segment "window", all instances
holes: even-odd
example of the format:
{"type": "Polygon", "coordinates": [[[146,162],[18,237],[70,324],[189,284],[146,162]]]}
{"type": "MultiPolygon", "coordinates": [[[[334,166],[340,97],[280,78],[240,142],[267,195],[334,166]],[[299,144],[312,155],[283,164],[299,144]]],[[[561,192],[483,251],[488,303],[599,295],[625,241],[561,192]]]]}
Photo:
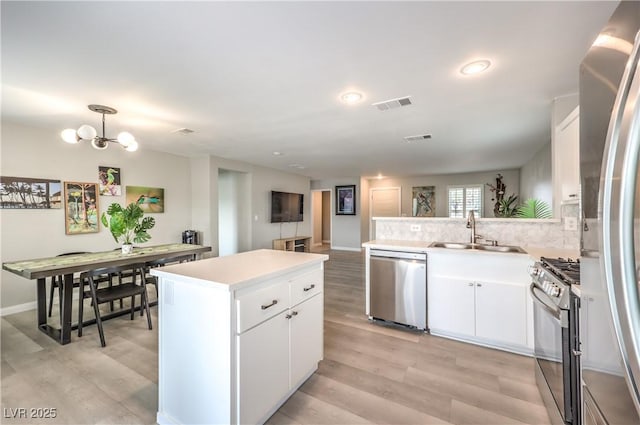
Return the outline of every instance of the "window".
{"type": "Polygon", "coordinates": [[[471,185],[469,186],[452,186],[448,188],[448,203],[449,217],[458,218],[462,218],[467,217],[469,212],[473,210],[476,217],[482,217],[483,207],[483,185],[471,185]]]}

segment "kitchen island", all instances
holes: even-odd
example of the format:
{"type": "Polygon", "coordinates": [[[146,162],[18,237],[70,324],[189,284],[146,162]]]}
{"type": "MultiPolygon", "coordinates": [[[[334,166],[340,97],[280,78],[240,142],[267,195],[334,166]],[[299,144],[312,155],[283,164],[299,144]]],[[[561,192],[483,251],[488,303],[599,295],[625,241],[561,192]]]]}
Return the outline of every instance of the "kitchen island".
{"type": "Polygon", "coordinates": [[[158,424],[201,423],[264,423],[316,369],[323,356],[323,309],[324,261],[329,260],[327,255],[268,250],[264,249],[155,269],[150,272],[159,278],[159,401],[157,419],[158,424]]]}

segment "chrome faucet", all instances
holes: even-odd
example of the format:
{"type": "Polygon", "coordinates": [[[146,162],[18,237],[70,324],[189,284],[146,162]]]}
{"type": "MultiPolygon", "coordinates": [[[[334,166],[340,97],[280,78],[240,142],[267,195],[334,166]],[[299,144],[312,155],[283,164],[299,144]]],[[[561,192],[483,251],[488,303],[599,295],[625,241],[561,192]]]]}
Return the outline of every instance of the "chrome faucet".
{"type": "MultiPolygon", "coordinates": [[[[466,225],[466,229],[467,228],[471,229],[470,242],[470,243],[475,244],[477,243],[477,239],[483,239],[485,238],[481,235],[476,234],[476,226],[475,215],[473,210],[470,210],[468,216],[466,225]]],[[[493,245],[497,245],[497,241],[491,241],[493,245]]]]}
{"type": "Polygon", "coordinates": [[[474,212],[475,211],[471,210],[468,215],[466,226],[466,228],[471,229],[470,242],[473,244],[477,243],[476,242],[476,230],[475,225],[476,225],[474,212]]]}

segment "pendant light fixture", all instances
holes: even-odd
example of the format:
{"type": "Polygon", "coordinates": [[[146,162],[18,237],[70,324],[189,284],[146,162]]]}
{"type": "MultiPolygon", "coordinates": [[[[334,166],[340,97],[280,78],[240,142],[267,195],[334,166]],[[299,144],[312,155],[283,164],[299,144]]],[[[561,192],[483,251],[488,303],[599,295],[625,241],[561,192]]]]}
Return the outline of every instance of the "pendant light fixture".
{"type": "Polygon", "coordinates": [[[96,149],[103,150],[108,147],[108,142],[112,142],[120,144],[126,150],[132,152],[138,150],[138,144],[133,135],[128,132],[120,132],[116,139],[105,137],[105,114],[116,114],[117,110],[111,107],[102,105],[90,104],[87,108],[94,112],[102,114],[102,136],[98,136],[95,128],[89,125],[85,124],[81,126],[76,130],[72,129],[66,129],[61,132],[61,136],[64,141],[71,144],[79,143],[82,140],[90,140],[92,146],[96,149]]]}

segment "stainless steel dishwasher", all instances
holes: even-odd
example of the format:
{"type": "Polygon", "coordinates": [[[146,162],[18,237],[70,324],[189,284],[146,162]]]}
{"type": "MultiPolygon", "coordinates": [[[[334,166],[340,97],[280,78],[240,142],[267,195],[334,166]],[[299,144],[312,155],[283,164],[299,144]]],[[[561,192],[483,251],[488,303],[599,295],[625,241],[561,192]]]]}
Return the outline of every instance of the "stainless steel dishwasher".
{"type": "Polygon", "coordinates": [[[427,331],[427,310],[426,253],[416,253],[380,250],[370,250],[370,317],[407,325],[427,331]]]}

